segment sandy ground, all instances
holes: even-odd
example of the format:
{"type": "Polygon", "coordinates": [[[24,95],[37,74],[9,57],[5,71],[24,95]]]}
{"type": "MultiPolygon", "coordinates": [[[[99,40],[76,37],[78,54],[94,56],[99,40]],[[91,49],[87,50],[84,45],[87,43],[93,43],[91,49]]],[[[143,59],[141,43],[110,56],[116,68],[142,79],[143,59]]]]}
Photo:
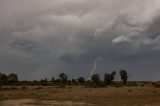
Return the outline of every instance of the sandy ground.
{"type": "Polygon", "coordinates": [[[159,87],[158,89],[153,87],[121,87],[115,88],[117,87],[97,88],[99,89],[91,88],[87,88],[79,86],[71,86],[64,88],[57,88],[50,86],[27,86],[27,89],[21,89],[21,85],[17,87],[10,87],[6,87],[6,89],[0,90],[0,97],[1,103],[0,101],[0,106],[90,106],[91,104],[95,106],[160,106],[160,91],[159,87]]]}
{"type": "Polygon", "coordinates": [[[28,99],[22,99],[20,100],[7,100],[0,102],[0,106],[34,106],[35,105],[30,105],[27,103],[34,103],[34,100],[28,99]],[[29,105],[27,105],[27,104],[28,104],[29,105]]]}
{"type": "MultiPolygon", "coordinates": [[[[101,105],[89,104],[81,102],[64,101],[38,101],[31,99],[21,99],[19,100],[8,100],[2,101],[0,102],[0,106],[99,106],[101,105]]],[[[141,105],[120,105],[116,104],[118,105],[111,105],[114,106],[143,106],[141,105]]],[[[147,105],[142,105],[145,106],[160,106],[160,105],[149,105],[145,104],[147,105]]],[[[112,106],[110,105],[105,105],[108,106],[112,106]]]]}
{"type": "Polygon", "coordinates": [[[32,99],[21,99],[19,100],[8,100],[2,101],[0,102],[0,106],[94,106],[94,104],[88,104],[83,102],[79,102],[65,101],[36,101],[32,99]]]}

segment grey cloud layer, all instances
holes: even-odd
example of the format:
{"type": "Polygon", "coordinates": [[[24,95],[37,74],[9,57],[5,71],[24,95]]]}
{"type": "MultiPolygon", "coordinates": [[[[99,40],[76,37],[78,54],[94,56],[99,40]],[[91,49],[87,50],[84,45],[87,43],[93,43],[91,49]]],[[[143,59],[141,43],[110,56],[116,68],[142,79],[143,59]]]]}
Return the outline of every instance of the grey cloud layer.
{"type": "Polygon", "coordinates": [[[158,65],[160,54],[159,56],[160,47],[159,40],[160,40],[158,27],[160,26],[158,13],[160,4],[159,0],[136,0],[132,1],[124,0],[75,0],[61,0],[57,1],[51,0],[11,0],[1,0],[0,3],[0,51],[0,69],[4,72],[16,72],[21,75],[21,79],[38,79],[44,77],[49,77],[53,74],[56,75],[61,72],[65,72],[71,76],[76,75],[83,75],[86,77],[89,75],[91,66],[96,58],[102,58],[98,68],[100,74],[114,69],[127,68],[133,76],[131,79],[137,80],[141,80],[145,79],[150,80],[160,80],[154,75],[160,75],[159,70],[159,65],[158,65]],[[144,72],[149,74],[143,76],[144,72]],[[152,68],[154,68],[154,72],[151,72],[152,68]],[[152,62],[156,62],[155,64],[151,64],[152,62]],[[148,76],[153,73],[150,78],[148,76]],[[148,64],[146,68],[146,64],[148,64]]]}

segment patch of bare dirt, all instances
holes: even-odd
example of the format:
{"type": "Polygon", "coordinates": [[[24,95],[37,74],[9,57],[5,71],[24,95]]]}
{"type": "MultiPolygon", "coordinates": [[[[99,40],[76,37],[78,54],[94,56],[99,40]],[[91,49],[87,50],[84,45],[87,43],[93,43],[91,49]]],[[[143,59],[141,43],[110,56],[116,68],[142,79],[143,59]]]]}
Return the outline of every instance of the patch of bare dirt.
{"type": "Polygon", "coordinates": [[[26,104],[33,103],[34,103],[34,100],[30,99],[23,99],[19,100],[7,100],[0,102],[0,106],[35,106],[33,105],[28,105],[26,104]]]}
{"type": "Polygon", "coordinates": [[[37,101],[30,99],[22,99],[20,100],[7,100],[0,102],[0,106],[90,106],[94,104],[83,103],[85,102],[80,102],[66,101],[37,101]]]}

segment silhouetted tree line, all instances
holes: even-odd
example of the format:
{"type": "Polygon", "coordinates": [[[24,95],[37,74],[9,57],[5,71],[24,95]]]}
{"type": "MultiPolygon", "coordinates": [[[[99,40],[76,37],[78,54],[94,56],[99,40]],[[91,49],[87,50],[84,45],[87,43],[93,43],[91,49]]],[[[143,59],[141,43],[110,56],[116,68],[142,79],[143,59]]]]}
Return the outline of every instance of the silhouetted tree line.
{"type": "MultiPolygon", "coordinates": [[[[105,80],[101,81],[99,74],[96,74],[92,75],[90,84],[92,85],[90,86],[97,87],[103,87],[107,85],[109,86],[112,85],[116,85],[118,84],[114,84],[114,82],[116,75],[116,71],[114,71],[110,73],[105,73],[104,75],[104,79],[105,80]]],[[[122,84],[125,85],[127,84],[128,76],[127,71],[125,70],[120,70],[119,75],[120,75],[121,81],[123,83],[119,83],[120,87],[122,84]]]]}
{"type": "MultiPolygon", "coordinates": [[[[56,80],[53,76],[49,81],[47,78],[42,79],[39,81],[36,80],[32,81],[18,81],[18,75],[13,73],[11,73],[7,75],[3,73],[0,73],[0,83],[1,87],[3,85],[41,85],[45,86],[52,85],[64,87],[67,85],[81,85],[93,87],[102,87],[116,85],[114,79],[115,81],[116,73],[117,75],[116,71],[114,71],[110,73],[105,73],[102,81],[99,75],[100,74],[93,74],[90,79],[85,80],[85,78],[84,77],[80,77],[76,79],[68,79],[68,76],[64,73],[60,73],[57,79],[56,80]]],[[[126,70],[120,70],[119,73],[121,79],[121,83],[118,84],[122,85],[126,85],[127,84],[128,76],[128,75],[126,70]]]]}

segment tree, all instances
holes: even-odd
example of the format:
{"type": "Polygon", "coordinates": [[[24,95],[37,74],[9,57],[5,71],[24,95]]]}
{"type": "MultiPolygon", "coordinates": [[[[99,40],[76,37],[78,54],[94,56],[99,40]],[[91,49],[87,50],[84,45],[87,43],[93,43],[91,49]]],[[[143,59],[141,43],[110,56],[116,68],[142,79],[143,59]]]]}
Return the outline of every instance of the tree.
{"type": "MultiPolygon", "coordinates": [[[[2,84],[1,79],[0,79],[0,90],[2,88],[2,84]]],[[[1,71],[0,73],[0,78],[1,78],[1,71]]]]}
{"type": "Polygon", "coordinates": [[[0,77],[0,82],[3,84],[7,84],[8,80],[8,76],[5,74],[1,74],[0,77]]]}
{"type": "Polygon", "coordinates": [[[59,77],[62,83],[66,83],[68,78],[66,74],[62,73],[59,75],[59,77]]]}
{"type": "Polygon", "coordinates": [[[48,80],[46,77],[44,80],[47,84],[48,80]]]}
{"type": "Polygon", "coordinates": [[[47,83],[48,81],[48,79],[46,78],[42,79],[39,81],[42,83],[47,83]]]}
{"type": "Polygon", "coordinates": [[[59,79],[57,79],[55,80],[56,84],[58,84],[62,81],[59,79]]]}
{"type": "Polygon", "coordinates": [[[109,73],[105,73],[104,76],[104,82],[106,85],[110,85],[111,81],[110,74],[109,73]]]}
{"type": "Polygon", "coordinates": [[[40,80],[40,84],[44,86],[47,86],[48,82],[48,80],[49,79],[45,78],[40,80]]]}
{"type": "Polygon", "coordinates": [[[91,78],[93,85],[94,83],[97,88],[99,86],[101,82],[99,74],[94,74],[94,76],[93,74],[91,78]]]}
{"type": "Polygon", "coordinates": [[[115,79],[116,71],[111,72],[113,73],[106,73],[104,76],[104,83],[107,85],[111,85],[113,80],[115,79]]]}
{"type": "Polygon", "coordinates": [[[111,80],[113,81],[114,80],[116,75],[116,71],[114,71],[110,74],[111,76],[111,80]]]}
{"type": "Polygon", "coordinates": [[[55,83],[55,78],[53,76],[51,79],[52,84],[53,83],[55,83]]]}
{"type": "Polygon", "coordinates": [[[121,69],[119,73],[121,78],[121,79],[124,85],[126,85],[128,78],[127,71],[122,69],[122,71],[121,69]]]}
{"type": "Polygon", "coordinates": [[[84,77],[80,77],[77,79],[79,83],[84,83],[85,81],[84,77]]]}
{"type": "Polygon", "coordinates": [[[2,83],[1,79],[1,75],[2,75],[0,71],[0,85],[2,83]]]}
{"type": "Polygon", "coordinates": [[[76,81],[73,77],[72,82],[72,83],[76,83],[76,81]]]}
{"type": "Polygon", "coordinates": [[[17,74],[11,73],[8,75],[8,80],[10,83],[14,83],[18,82],[18,78],[17,74]]]}

